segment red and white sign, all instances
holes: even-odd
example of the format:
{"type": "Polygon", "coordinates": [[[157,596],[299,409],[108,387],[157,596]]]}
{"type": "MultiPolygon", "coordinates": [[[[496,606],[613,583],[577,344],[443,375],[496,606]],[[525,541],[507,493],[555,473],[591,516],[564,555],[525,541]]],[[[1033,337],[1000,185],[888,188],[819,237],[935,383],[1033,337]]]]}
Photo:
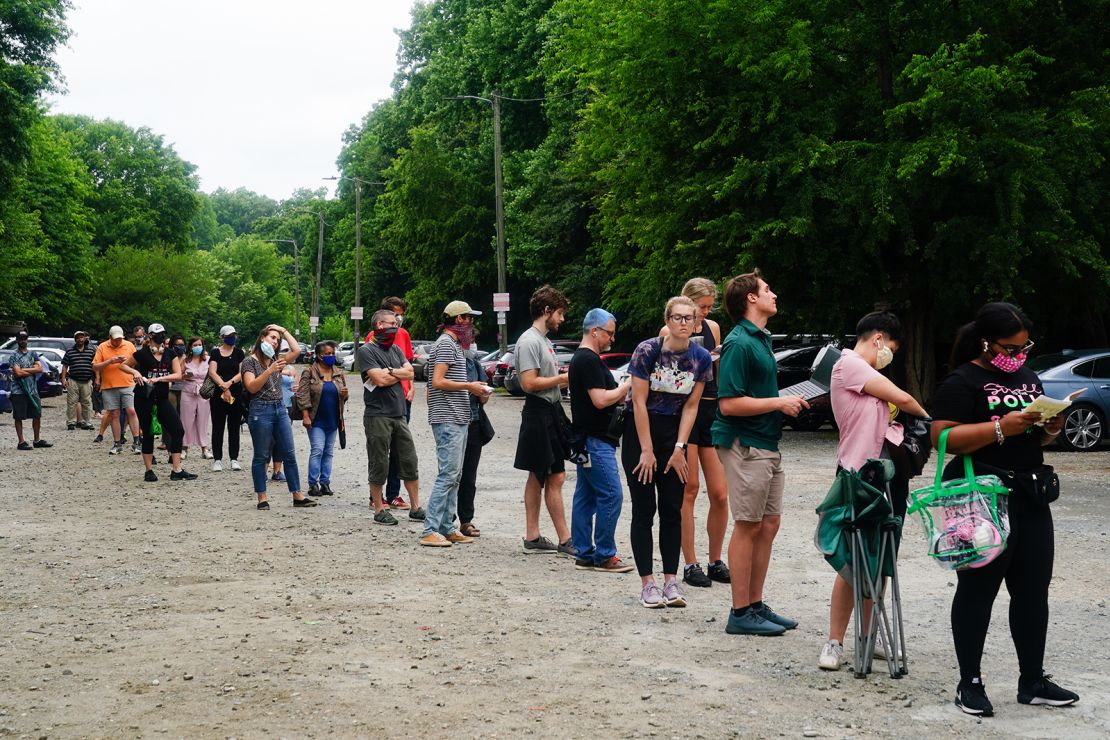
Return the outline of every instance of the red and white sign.
{"type": "Polygon", "coordinates": [[[510,293],[493,293],[493,310],[496,312],[506,312],[510,310],[510,293]]]}
{"type": "Polygon", "coordinates": [[[364,311],[363,307],[359,306],[352,306],[351,309],[351,320],[362,320],[364,317],[364,311]]]}

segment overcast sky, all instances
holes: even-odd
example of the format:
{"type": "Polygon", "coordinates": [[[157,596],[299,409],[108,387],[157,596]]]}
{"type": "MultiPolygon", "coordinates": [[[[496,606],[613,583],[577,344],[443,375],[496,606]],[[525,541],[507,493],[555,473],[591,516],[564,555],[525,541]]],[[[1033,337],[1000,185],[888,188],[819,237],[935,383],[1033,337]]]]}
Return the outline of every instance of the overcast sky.
{"type": "Polygon", "coordinates": [[[120,120],[133,127],[145,126],[164,136],[182,158],[197,165],[203,191],[242,186],[277,199],[287,198],[297,187],[319,188],[324,176],[336,174],[342,133],[366,114],[377,101],[389,97],[396,65],[397,29],[409,27],[413,0],[318,0],[314,3],[284,0],[76,0],[68,18],[73,37],[57,56],[68,92],[50,98],[52,111],[120,120]]]}

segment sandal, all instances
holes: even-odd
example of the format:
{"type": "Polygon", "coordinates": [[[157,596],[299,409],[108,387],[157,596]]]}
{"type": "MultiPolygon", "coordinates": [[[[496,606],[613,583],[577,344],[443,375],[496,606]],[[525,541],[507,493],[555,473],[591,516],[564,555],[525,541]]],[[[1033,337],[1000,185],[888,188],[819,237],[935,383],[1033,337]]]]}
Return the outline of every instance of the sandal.
{"type": "Polygon", "coordinates": [[[270,507],[268,500],[266,501],[262,501],[257,503],[257,510],[264,511],[269,511],[270,507]]]}
{"type": "Polygon", "coordinates": [[[472,523],[465,523],[460,526],[459,530],[464,536],[471,537],[480,537],[481,533],[480,529],[472,523]]]}

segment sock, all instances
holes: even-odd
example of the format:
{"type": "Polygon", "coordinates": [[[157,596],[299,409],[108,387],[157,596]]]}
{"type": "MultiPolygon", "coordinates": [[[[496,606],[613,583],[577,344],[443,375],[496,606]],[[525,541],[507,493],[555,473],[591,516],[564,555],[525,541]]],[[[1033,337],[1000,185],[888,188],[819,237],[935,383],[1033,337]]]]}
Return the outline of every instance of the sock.
{"type": "Polygon", "coordinates": [[[735,608],[732,610],[734,617],[741,618],[748,614],[750,610],[750,606],[745,606],[740,608],[735,608]]]}
{"type": "Polygon", "coordinates": [[[751,603],[750,607],[752,611],[758,611],[762,609],[764,605],[763,601],[761,600],[751,603]]]}

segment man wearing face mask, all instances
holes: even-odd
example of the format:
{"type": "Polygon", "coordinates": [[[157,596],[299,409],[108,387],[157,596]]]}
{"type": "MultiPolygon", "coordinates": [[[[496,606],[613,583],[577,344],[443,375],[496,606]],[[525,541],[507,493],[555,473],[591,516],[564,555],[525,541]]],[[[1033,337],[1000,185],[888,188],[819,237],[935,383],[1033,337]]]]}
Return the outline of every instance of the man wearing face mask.
{"type": "Polygon", "coordinates": [[[40,438],[41,416],[41,404],[37,387],[38,375],[45,371],[45,365],[36,352],[28,349],[28,333],[22,330],[17,336],[17,350],[10,356],[9,363],[12,373],[11,400],[19,451],[51,447],[52,444],[40,438]],[[23,422],[26,418],[31,420],[34,438],[33,445],[25,440],[23,430],[23,422]]]}
{"type": "MultiPolygon", "coordinates": [[[[388,296],[381,301],[380,308],[392,311],[396,315],[398,327],[394,341],[394,346],[398,347],[407,361],[411,363],[414,357],[410,333],[403,327],[403,318],[408,306],[402,298],[395,296],[388,296]]],[[[384,494],[390,507],[396,509],[408,509],[409,505],[400,494],[401,483],[396,455],[391,453],[387,483],[384,494]]],[[[414,396],[414,387],[412,379],[401,382],[406,404],[405,421],[410,421],[412,403],[414,396]]],[[[372,341],[373,329],[367,337],[367,341],[372,341]]]]}
{"type": "Polygon", "coordinates": [[[462,478],[468,432],[472,414],[469,396],[488,396],[492,389],[479,381],[468,381],[466,353],[473,343],[474,331],[473,319],[482,313],[474,310],[465,301],[455,300],[444,308],[442,334],[429,350],[428,367],[432,369],[428,386],[428,406],[429,420],[436,443],[438,470],[429,498],[425,522],[420,542],[422,546],[443,547],[473,542],[473,538],[463,535],[453,524],[458,509],[458,491],[462,478]]]}
{"type": "MultiPolygon", "coordinates": [[[[857,340],[853,349],[845,349],[831,372],[830,399],[840,434],[837,450],[838,469],[858,470],[870,459],[891,458],[890,450],[903,442],[903,427],[892,420],[891,407],[919,417],[928,417],[923,407],[912,397],[879,372],[890,365],[902,337],[900,322],[892,313],[883,311],[866,314],[858,323],[856,329],[857,340]]],[[[837,574],[832,591],[829,637],[819,656],[818,667],[828,670],[839,670],[843,659],[843,641],[854,603],[853,591],[849,583],[837,574]]],[[[894,515],[904,518],[907,506],[908,478],[899,473],[889,483],[894,515]]],[[[875,656],[885,659],[887,652],[880,640],[876,645],[875,656]]]]}
{"type": "Polygon", "coordinates": [[[397,461],[398,471],[411,500],[410,520],[424,520],[424,512],[419,506],[419,478],[417,453],[406,419],[406,402],[402,382],[413,378],[413,369],[395,342],[398,331],[397,317],[391,309],[379,309],[372,317],[373,330],[369,341],[358,349],[358,361],[364,384],[364,425],[368,462],[368,480],[375,523],[394,526],[398,522],[383,501],[383,487],[387,481],[391,452],[397,461]]]}
{"type": "Polygon", "coordinates": [[[78,426],[86,431],[94,428],[91,423],[93,408],[92,398],[94,373],[93,364],[95,352],[89,345],[89,333],[80,330],[74,333],[75,346],[66,351],[62,360],[61,383],[67,394],[67,430],[73,430],[78,426]],[[81,411],[81,418],[76,417],[79,403],[81,411]]]}

